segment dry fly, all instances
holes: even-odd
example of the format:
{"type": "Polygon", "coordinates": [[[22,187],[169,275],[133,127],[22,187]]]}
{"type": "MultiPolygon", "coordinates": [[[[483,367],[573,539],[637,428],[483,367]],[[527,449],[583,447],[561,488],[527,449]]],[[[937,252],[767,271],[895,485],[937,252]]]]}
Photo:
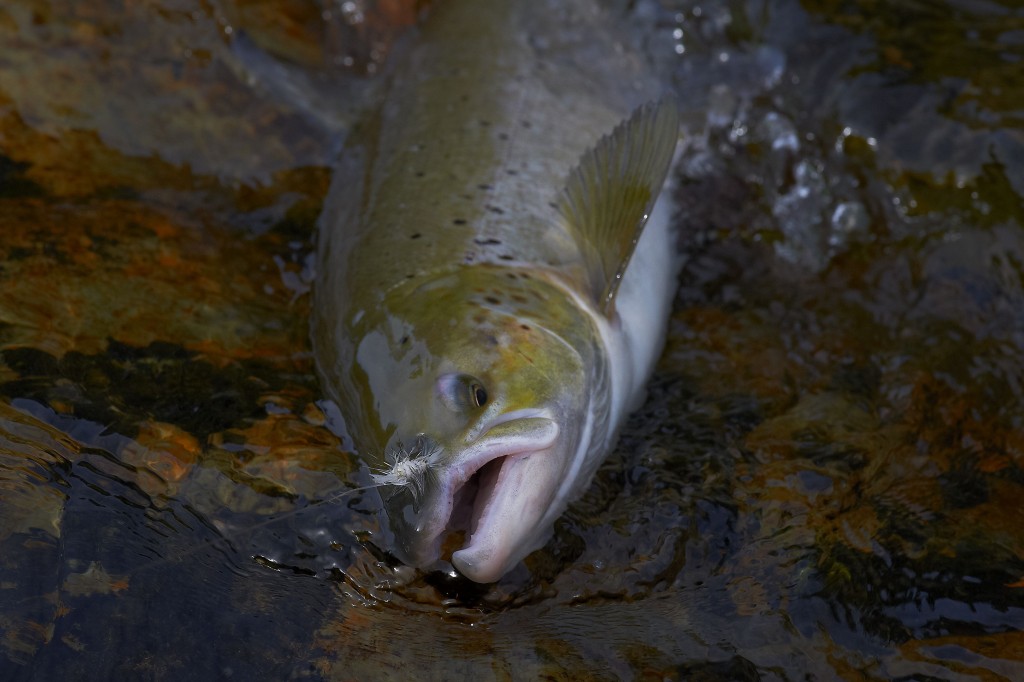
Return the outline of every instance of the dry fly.
{"type": "Polygon", "coordinates": [[[371,473],[371,478],[377,486],[391,486],[397,489],[389,497],[403,489],[411,494],[414,504],[418,504],[437,464],[442,448],[420,436],[413,447],[407,450],[400,442],[390,453],[384,455],[390,466],[378,473],[371,473]]]}

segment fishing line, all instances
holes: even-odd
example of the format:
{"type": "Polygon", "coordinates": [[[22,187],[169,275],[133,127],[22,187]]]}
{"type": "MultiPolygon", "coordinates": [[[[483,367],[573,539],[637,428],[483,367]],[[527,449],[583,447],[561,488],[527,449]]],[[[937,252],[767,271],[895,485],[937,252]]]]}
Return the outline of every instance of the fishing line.
{"type": "MultiPolygon", "coordinates": [[[[233,543],[242,533],[249,533],[295,517],[310,510],[326,504],[333,503],[357,493],[379,488],[381,483],[344,490],[312,502],[303,507],[280,514],[234,532],[227,533],[218,528],[216,522],[210,521],[202,514],[189,505],[182,506],[200,524],[218,535],[215,539],[206,539],[190,549],[154,560],[133,569],[131,573],[139,572],[172,562],[188,558],[202,551],[225,544],[229,550],[240,552],[233,543]]],[[[256,555],[250,555],[249,559],[255,559],[256,555]]],[[[184,521],[179,521],[191,530],[184,521]]]]}

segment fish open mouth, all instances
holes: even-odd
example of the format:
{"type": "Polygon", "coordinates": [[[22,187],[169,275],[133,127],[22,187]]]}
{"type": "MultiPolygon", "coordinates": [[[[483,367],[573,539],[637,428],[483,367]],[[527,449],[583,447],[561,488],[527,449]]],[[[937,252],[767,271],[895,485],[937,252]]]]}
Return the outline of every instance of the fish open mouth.
{"type": "Polygon", "coordinates": [[[539,460],[552,460],[543,456],[558,438],[559,426],[545,412],[537,411],[507,415],[489,426],[482,435],[459,452],[454,453],[439,474],[438,485],[420,510],[419,522],[415,524],[416,537],[411,544],[418,546],[422,565],[439,556],[441,543],[451,532],[466,531],[465,545],[453,553],[452,562],[460,572],[479,582],[489,582],[498,565],[504,573],[506,558],[516,547],[523,530],[537,514],[536,490],[529,483],[530,472],[536,469],[539,460]]]}
{"type": "Polygon", "coordinates": [[[465,531],[470,537],[474,533],[493,496],[501,470],[507,459],[516,455],[503,455],[486,462],[460,487],[454,492],[452,513],[447,526],[448,531],[465,531]]]}

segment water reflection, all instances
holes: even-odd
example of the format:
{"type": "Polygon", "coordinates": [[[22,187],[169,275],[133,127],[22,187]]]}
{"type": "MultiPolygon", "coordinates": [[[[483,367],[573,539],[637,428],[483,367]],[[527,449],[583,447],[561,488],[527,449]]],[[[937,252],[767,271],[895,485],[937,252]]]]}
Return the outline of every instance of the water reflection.
{"type": "Polygon", "coordinates": [[[439,676],[757,679],[1020,679],[1024,622],[1024,531],[1021,527],[1024,312],[1019,39],[1024,17],[1012,4],[955,2],[916,3],[874,12],[868,3],[639,3],[626,15],[681,96],[690,136],[679,196],[687,257],[667,349],[645,403],[586,496],[559,521],[554,539],[496,586],[477,586],[444,574],[416,574],[390,558],[375,498],[368,475],[329,430],[308,353],[306,267],[313,225],[329,176],[324,157],[337,139],[246,79],[223,29],[243,21],[256,44],[308,70],[351,56],[347,78],[365,70],[410,17],[367,5],[360,24],[267,5],[267,16],[236,8],[146,6],[127,18],[103,5],[57,15],[31,2],[0,11],[6,61],[0,68],[0,349],[0,677],[19,679],[104,678],[380,679],[421,671],[439,676]],[[35,84],[72,79],[81,87],[40,91],[35,84]]]}

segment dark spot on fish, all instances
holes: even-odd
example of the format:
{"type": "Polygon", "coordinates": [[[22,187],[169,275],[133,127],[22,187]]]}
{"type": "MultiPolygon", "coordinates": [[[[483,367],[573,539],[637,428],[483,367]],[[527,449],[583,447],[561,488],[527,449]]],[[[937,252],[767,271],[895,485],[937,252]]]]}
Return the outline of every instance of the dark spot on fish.
{"type": "Polygon", "coordinates": [[[415,177],[420,178],[421,178],[425,176],[425,172],[423,171],[418,171],[415,173],[415,177]]]}
{"type": "Polygon", "coordinates": [[[509,139],[509,135],[506,133],[502,132],[498,134],[498,139],[500,140],[505,141],[509,139]]]}
{"type": "Polygon", "coordinates": [[[408,274],[404,277],[407,279],[412,279],[416,276],[413,274],[408,274]]]}
{"type": "Polygon", "coordinates": [[[493,238],[475,238],[474,243],[481,245],[500,245],[501,241],[497,239],[493,238]]]}
{"type": "Polygon", "coordinates": [[[466,252],[464,255],[464,262],[467,263],[472,263],[475,259],[475,253],[473,252],[466,252]]]}
{"type": "Polygon", "coordinates": [[[480,184],[476,187],[481,190],[488,191],[493,189],[493,187],[489,184],[487,184],[483,183],[485,184],[480,184]]]}
{"type": "Polygon", "coordinates": [[[518,175],[517,171],[513,169],[506,169],[506,173],[509,175],[513,176],[518,175]]]}
{"type": "Polygon", "coordinates": [[[421,238],[422,234],[417,232],[410,235],[410,239],[415,240],[421,238]]]}
{"type": "Polygon", "coordinates": [[[487,205],[487,210],[493,213],[501,215],[505,213],[504,210],[499,207],[495,206],[487,205]]]}
{"type": "Polygon", "coordinates": [[[500,305],[501,301],[497,298],[493,296],[487,296],[483,299],[488,303],[489,303],[493,305],[500,305]]]}
{"type": "Polygon", "coordinates": [[[517,277],[515,273],[509,272],[510,273],[506,273],[506,277],[514,281],[517,277]]]}
{"type": "Polygon", "coordinates": [[[513,301],[523,305],[527,304],[527,300],[526,297],[519,294],[513,294],[511,297],[513,301]]]}
{"type": "Polygon", "coordinates": [[[531,327],[529,325],[525,324],[520,324],[520,328],[526,331],[530,331],[531,329],[531,327]]]}
{"type": "Polygon", "coordinates": [[[460,198],[468,200],[472,200],[473,198],[473,196],[469,194],[464,194],[460,195],[460,198]]]}
{"type": "Polygon", "coordinates": [[[464,225],[468,223],[465,219],[457,218],[452,220],[453,224],[458,225],[464,225]]]}
{"type": "Polygon", "coordinates": [[[522,127],[528,129],[532,128],[532,125],[530,121],[526,120],[522,120],[521,123],[522,127]]]}
{"type": "Polygon", "coordinates": [[[520,276],[521,279],[529,279],[531,278],[529,274],[524,272],[521,272],[519,276],[520,276]]]}
{"type": "Polygon", "coordinates": [[[491,125],[490,121],[481,119],[478,123],[483,127],[487,127],[491,125]]]}
{"type": "MultiPolygon", "coordinates": [[[[502,254],[498,256],[500,260],[510,261],[515,260],[513,256],[508,254],[502,254]]],[[[514,279],[514,274],[510,276],[514,279]]]]}
{"type": "Polygon", "coordinates": [[[496,337],[491,334],[487,334],[484,338],[489,345],[496,346],[498,345],[498,341],[496,337]]]}
{"type": "Polygon", "coordinates": [[[548,202],[549,207],[557,210],[559,207],[557,203],[555,202],[548,202]]]}
{"type": "Polygon", "coordinates": [[[400,340],[400,345],[404,345],[407,344],[409,340],[409,336],[405,334],[400,340]]]}

